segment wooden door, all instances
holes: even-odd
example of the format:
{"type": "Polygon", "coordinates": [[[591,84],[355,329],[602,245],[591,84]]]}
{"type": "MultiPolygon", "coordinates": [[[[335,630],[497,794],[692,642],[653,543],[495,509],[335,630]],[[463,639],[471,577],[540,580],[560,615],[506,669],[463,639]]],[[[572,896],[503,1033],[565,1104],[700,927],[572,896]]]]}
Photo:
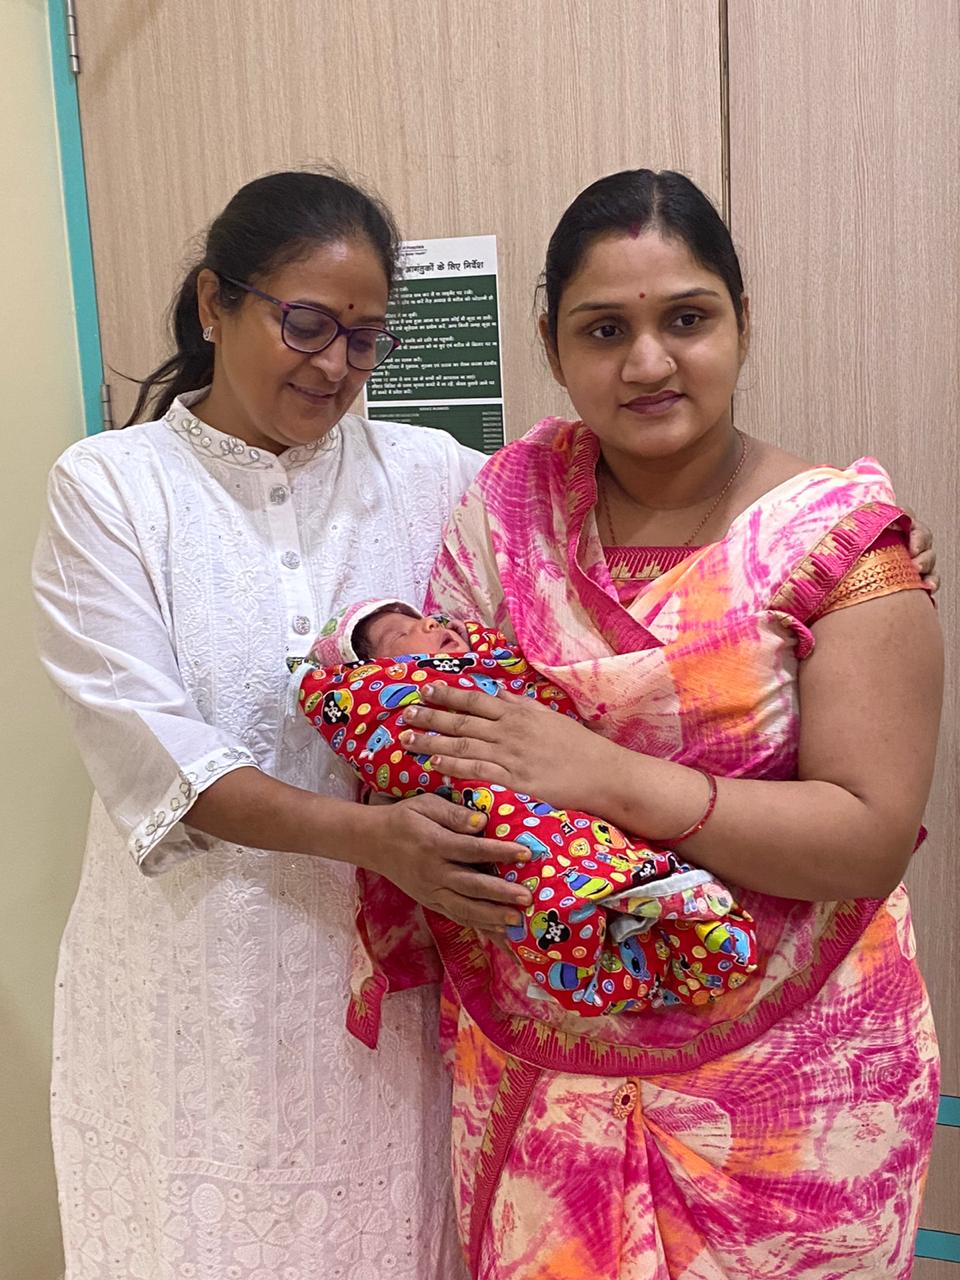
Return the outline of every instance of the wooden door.
{"type": "MultiPolygon", "coordinates": [[[[935,528],[946,584],[940,606],[948,653],[948,681],[937,778],[927,818],[931,836],[908,873],[921,963],[932,998],[943,1057],[943,1093],[960,1095],[960,934],[956,920],[960,902],[960,739],[958,605],[955,569],[958,520],[958,408],[960,400],[960,247],[956,226],[960,199],[960,7],[958,0],[823,0],[772,5],[766,0],[735,0],[730,6],[729,42],[732,227],[742,252],[754,319],[754,347],[742,377],[736,417],[741,425],[817,461],[848,462],[869,452],[886,465],[902,498],[935,528]]],[[[940,1125],[921,1224],[928,1229],[960,1233],[960,1127],[940,1125]]],[[[960,1268],[948,1262],[917,1261],[916,1280],[957,1280],[960,1268]]]]}
{"type": "MultiPolygon", "coordinates": [[[[132,5],[126,0],[98,0],[83,12],[80,99],[104,359],[109,369],[143,376],[167,349],[161,318],[192,247],[190,241],[244,181],[269,170],[320,162],[339,164],[376,187],[392,206],[408,239],[493,232],[498,237],[506,423],[509,436],[521,435],[543,413],[561,411],[565,401],[550,378],[535,338],[534,293],[549,233],[576,191],[600,175],[628,166],[681,167],[716,197],[720,192],[720,62],[717,6],[704,0],[614,0],[596,6],[577,0],[402,0],[335,0],[304,6],[281,0],[171,0],[132,5]]],[[[123,421],[133,400],[131,386],[110,372],[115,421],[123,421]]]]}

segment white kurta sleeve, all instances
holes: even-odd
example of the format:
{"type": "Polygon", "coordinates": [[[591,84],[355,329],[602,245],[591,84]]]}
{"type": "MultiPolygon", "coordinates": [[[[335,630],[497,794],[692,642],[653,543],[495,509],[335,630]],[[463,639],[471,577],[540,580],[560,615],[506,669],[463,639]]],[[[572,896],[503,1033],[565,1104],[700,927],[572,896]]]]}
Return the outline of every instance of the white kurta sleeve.
{"type": "Polygon", "coordinates": [[[448,437],[450,441],[449,466],[451,478],[451,496],[455,506],[457,501],[466,491],[489,460],[487,456],[448,437]]]}
{"type": "Polygon", "coordinates": [[[229,733],[204,721],[181,679],[171,638],[168,603],[161,587],[147,570],[133,516],[109,474],[98,465],[84,466],[81,480],[68,454],[52,470],[48,488],[49,512],[34,558],[34,588],[39,611],[38,638],[41,661],[63,696],[81,754],[96,791],[140,868],[150,875],[206,846],[206,838],[182,828],[181,821],[199,794],[216,779],[233,769],[258,763],[243,744],[229,733]]]}

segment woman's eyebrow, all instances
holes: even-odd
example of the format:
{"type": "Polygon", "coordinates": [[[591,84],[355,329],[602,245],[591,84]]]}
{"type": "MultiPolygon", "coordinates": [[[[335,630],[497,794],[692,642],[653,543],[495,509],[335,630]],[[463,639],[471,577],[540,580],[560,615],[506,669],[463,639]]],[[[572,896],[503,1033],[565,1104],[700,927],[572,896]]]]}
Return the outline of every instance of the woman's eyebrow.
{"type": "MultiPolygon", "coordinates": [[[[626,304],[622,301],[586,301],[576,305],[567,313],[571,316],[580,313],[598,311],[618,311],[623,310],[626,304]]],[[[691,299],[697,297],[706,297],[721,298],[721,294],[714,290],[703,287],[695,287],[681,291],[668,295],[663,299],[666,303],[691,299]]]]}
{"type": "Polygon", "coordinates": [[[722,295],[715,290],[699,287],[696,287],[670,295],[665,300],[669,302],[684,300],[702,296],[720,298],[722,295]]]}
{"type": "Polygon", "coordinates": [[[621,302],[587,301],[578,304],[569,310],[568,315],[574,315],[580,313],[592,311],[621,310],[624,304],[621,302]]]}

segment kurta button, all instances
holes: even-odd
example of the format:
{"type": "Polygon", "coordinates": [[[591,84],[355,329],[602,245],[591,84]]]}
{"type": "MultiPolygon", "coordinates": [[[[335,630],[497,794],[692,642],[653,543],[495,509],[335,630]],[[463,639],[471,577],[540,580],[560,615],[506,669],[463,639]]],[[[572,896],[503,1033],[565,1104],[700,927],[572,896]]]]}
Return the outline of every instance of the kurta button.
{"type": "Polygon", "coordinates": [[[632,1114],[639,1100],[639,1088],[636,1080],[628,1079],[615,1092],[613,1101],[612,1110],[614,1117],[618,1119],[626,1119],[632,1114]]]}
{"type": "Polygon", "coordinates": [[[284,553],[281,558],[284,566],[290,569],[297,569],[301,563],[301,556],[296,552],[291,550],[284,553]]]}
{"type": "Polygon", "coordinates": [[[282,485],[277,485],[271,488],[269,495],[270,502],[276,505],[282,505],[287,499],[289,495],[289,491],[287,487],[282,485]]]}
{"type": "Polygon", "coordinates": [[[307,635],[311,629],[311,623],[309,618],[303,615],[299,615],[293,618],[292,627],[295,633],[299,635],[307,635]]]}

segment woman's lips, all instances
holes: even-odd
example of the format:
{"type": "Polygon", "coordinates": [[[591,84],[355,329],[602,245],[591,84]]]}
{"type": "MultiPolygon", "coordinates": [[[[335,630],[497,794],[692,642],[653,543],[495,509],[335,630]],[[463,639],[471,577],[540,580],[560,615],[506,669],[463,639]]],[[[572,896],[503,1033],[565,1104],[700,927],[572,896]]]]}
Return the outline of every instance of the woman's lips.
{"type": "Polygon", "coordinates": [[[659,393],[654,396],[646,396],[638,397],[623,405],[627,410],[646,416],[653,416],[669,412],[672,407],[683,398],[682,393],[671,391],[659,393]]]}
{"type": "Polygon", "coordinates": [[[292,383],[288,383],[289,387],[296,393],[310,403],[316,405],[322,405],[333,399],[334,392],[324,392],[292,383]]]}

